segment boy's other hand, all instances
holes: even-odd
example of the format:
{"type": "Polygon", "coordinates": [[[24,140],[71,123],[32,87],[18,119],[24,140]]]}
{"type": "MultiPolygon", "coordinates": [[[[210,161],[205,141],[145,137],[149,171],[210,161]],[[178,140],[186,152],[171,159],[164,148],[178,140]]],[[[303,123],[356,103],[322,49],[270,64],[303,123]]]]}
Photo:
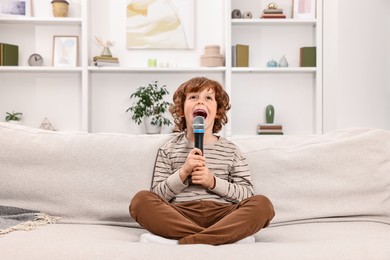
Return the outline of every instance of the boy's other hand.
{"type": "Polygon", "coordinates": [[[205,165],[205,160],[206,160],[204,156],[202,156],[202,152],[199,148],[195,148],[191,150],[191,151],[188,155],[184,164],[180,170],[179,174],[182,181],[183,183],[187,177],[190,176],[194,169],[194,168],[199,167],[204,167],[205,165]]]}
{"type": "Polygon", "coordinates": [[[192,183],[194,184],[198,184],[204,187],[209,189],[213,189],[215,186],[215,180],[214,176],[207,167],[203,166],[201,167],[195,167],[191,175],[192,183]]]}

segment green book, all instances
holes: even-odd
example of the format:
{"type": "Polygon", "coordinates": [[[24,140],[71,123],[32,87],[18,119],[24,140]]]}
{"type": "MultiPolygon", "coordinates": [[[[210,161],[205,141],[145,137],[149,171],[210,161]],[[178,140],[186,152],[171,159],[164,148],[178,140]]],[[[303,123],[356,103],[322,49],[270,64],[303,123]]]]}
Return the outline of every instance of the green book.
{"type": "Polygon", "coordinates": [[[248,67],[249,65],[249,46],[247,45],[237,44],[236,47],[236,67],[248,67]]]}
{"type": "Polygon", "coordinates": [[[18,52],[18,46],[16,45],[8,44],[4,43],[0,43],[0,66],[18,66],[19,53],[18,52]]]}
{"type": "Polygon", "coordinates": [[[303,47],[301,48],[300,49],[300,67],[316,67],[316,47],[303,47]]]}

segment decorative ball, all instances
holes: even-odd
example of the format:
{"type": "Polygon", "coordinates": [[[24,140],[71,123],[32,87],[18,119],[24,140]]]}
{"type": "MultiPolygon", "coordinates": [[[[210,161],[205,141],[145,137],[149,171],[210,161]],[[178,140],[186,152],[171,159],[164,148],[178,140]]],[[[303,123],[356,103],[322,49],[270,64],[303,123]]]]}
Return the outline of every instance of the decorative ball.
{"type": "Polygon", "coordinates": [[[278,8],[276,3],[270,3],[268,6],[269,9],[277,9],[278,8]]]}

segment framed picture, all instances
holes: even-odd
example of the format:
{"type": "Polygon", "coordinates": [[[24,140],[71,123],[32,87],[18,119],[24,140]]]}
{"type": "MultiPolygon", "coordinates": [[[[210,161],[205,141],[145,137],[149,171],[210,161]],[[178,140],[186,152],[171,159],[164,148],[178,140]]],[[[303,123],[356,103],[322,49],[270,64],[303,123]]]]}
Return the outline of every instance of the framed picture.
{"type": "Polygon", "coordinates": [[[292,18],[297,19],[315,19],[316,17],[316,0],[293,0],[293,9],[292,18]]]}
{"type": "Polygon", "coordinates": [[[194,49],[195,27],[195,0],[156,0],[152,1],[138,0],[131,0],[127,6],[126,37],[126,44],[128,49],[194,49]]]}
{"type": "Polygon", "coordinates": [[[60,67],[76,67],[78,64],[78,36],[53,36],[53,56],[52,58],[53,62],[53,66],[60,67]]]}
{"type": "Polygon", "coordinates": [[[31,0],[0,0],[0,16],[31,16],[31,0]]]}

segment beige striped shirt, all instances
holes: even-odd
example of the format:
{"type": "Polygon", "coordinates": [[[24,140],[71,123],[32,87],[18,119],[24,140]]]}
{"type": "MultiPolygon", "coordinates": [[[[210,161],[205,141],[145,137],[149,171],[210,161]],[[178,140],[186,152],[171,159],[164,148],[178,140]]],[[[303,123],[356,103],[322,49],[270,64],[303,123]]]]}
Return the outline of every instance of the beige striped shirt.
{"type": "Polygon", "coordinates": [[[189,141],[183,131],[173,138],[159,149],[156,160],[151,190],[168,201],[173,202],[182,202],[198,200],[208,200],[220,202],[236,203],[253,195],[254,193],[249,168],[245,158],[235,144],[221,136],[217,142],[210,144],[204,144],[204,155],[206,158],[206,167],[214,174],[216,182],[214,189],[207,189],[199,185],[189,184],[188,179],[183,183],[180,178],[179,171],[186,159],[189,153],[194,148],[194,143],[189,141]]]}

